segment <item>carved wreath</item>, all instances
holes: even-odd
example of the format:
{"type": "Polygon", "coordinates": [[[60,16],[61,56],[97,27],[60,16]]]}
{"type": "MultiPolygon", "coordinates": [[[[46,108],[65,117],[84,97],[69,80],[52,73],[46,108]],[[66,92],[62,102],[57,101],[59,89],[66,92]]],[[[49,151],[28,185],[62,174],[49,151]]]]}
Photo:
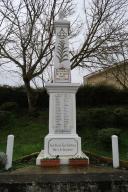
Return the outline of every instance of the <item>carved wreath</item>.
{"type": "Polygon", "coordinates": [[[68,52],[66,45],[65,47],[65,42],[62,40],[61,40],[58,45],[57,48],[57,55],[56,55],[59,61],[59,63],[63,63],[61,62],[66,61],[68,60],[68,55],[67,50],[68,52]]]}

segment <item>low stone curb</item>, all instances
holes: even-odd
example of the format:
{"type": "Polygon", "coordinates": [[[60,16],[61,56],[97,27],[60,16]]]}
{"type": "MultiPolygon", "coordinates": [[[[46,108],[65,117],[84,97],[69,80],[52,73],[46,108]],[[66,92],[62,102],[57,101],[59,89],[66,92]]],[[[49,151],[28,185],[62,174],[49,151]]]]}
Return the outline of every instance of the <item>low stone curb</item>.
{"type": "Polygon", "coordinates": [[[120,171],[122,172],[110,173],[96,173],[74,174],[37,174],[16,174],[6,173],[0,174],[0,184],[5,184],[22,183],[22,184],[35,182],[40,183],[66,183],[71,182],[75,183],[86,182],[114,182],[112,181],[128,182],[128,172],[126,172],[120,171]]]}

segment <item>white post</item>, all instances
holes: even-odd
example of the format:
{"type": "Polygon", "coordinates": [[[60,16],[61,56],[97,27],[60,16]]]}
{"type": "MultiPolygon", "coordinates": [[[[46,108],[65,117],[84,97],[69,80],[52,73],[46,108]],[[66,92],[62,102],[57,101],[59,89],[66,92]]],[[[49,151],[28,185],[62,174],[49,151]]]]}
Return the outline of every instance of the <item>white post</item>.
{"type": "Polygon", "coordinates": [[[119,166],[119,154],[118,141],[118,136],[114,135],[112,135],[112,150],[113,162],[113,166],[114,168],[118,168],[119,166]]]}
{"type": "Polygon", "coordinates": [[[5,166],[6,171],[7,170],[12,167],[12,161],[13,153],[14,139],[14,135],[8,135],[7,142],[6,154],[7,156],[7,162],[5,166]]]}

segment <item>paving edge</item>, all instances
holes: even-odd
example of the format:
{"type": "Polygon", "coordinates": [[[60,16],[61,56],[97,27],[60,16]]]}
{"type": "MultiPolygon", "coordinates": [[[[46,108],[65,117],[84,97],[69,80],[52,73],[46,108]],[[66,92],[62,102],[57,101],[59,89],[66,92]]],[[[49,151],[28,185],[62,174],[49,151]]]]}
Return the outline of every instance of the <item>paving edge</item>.
{"type": "Polygon", "coordinates": [[[66,183],[71,182],[75,183],[86,182],[96,182],[113,181],[128,181],[128,172],[126,172],[120,171],[122,172],[114,173],[94,173],[76,174],[10,174],[8,173],[0,174],[0,184],[10,184],[17,183],[19,184],[36,182],[39,183],[66,183]]]}

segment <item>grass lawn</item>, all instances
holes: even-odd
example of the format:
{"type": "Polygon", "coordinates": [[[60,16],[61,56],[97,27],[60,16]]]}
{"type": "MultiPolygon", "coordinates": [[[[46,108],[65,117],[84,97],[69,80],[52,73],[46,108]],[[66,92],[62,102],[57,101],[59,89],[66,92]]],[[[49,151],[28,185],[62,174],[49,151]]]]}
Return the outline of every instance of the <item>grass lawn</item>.
{"type": "Polygon", "coordinates": [[[38,117],[30,117],[29,115],[19,114],[21,115],[14,114],[9,123],[0,130],[0,151],[6,151],[6,144],[7,136],[10,134],[14,134],[15,138],[14,145],[14,160],[19,158],[25,155],[28,155],[34,152],[36,152],[40,151],[43,147],[44,137],[48,132],[48,113],[47,111],[45,112],[40,112],[38,117]]]}
{"type": "MultiPolygon", "coordinates": [[[[111,137],[110,140],[110,146],[108,147],[104,146],[103,143],[101,143],[97,140],[96,135],[96,128],[84,128],[86,129],[82,132],[78,134],[81,136],[82,140],[82,149],[89,152],[96,154],[100,156],[105,156],[112,157],[111,141],[111,137]]],[[[124,160],[128,160],[128,130],[124,129],[121,133],[119,139],[119,147],[120,159],[124,160]]]]}
{"type": "MultiPolygon", "coordinates": [[[[15,138],[14,151],[14,160],[15,160],[22,157],[23,156],[28,155],[35,152],[39,152],[43,147],[45,134],[46,136],[48,132],[48,110],[43,112],[39,112],[38,116],[34,117],[30,117],[27,113],[17,114],[13,113],[11,118],[8,122],[7,124],[0,128],[0,151],[6,151],[6,144],[7,136],[10,134],[14,134],[15,138]]],[[[98,155],[107,156],[111,157],[111,147],[106,149],[106,148],[97,141],[96,136],[96,128],[84,127],[79,127],[77,131],[80,136],[81,136],[82,140],[82,147],[83,151],[90,151],[88,152],[94,153],[98,155]]],[[[120,158],[124,160],[128,160],[128,131],[127,129],[123,129],[121,133],[119,144],[120,154],[120,158]]]]}

